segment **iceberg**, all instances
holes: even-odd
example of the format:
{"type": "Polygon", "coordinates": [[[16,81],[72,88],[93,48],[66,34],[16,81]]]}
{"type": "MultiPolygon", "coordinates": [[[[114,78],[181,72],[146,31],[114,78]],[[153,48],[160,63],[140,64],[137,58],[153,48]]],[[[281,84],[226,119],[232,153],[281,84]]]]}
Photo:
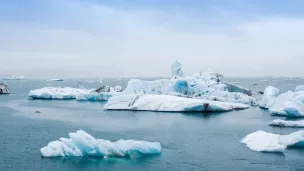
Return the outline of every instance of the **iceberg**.
{"type": "Polygon", "coordinates": [[[77,96],[80,94],[89,94],[90,92],[90,90],[84,89],[79,89],[68,87],[62,87],[64,88],[58,87],[46,87],[41,89],[31,90],[27,96],[33,99],[59,99],[63,100],[76,99],[76,95],[77,96]]]}
{"type": "MultiPolygon", "coordinates": [[[[115,92],[114,88],[109,88],[109,92],[96,92],[96,90],[92,89],[91,90],[87,89],[80,89],[68,87],[46,87],[41,89],[31,90],[27,96],[31,99],[47,99],[52,100],[50,99],[57,100],[69,100],[74,99],[82,101],[86,100],[91,101],[100,101],[107,100],[111,97],[115,95],[121,93],[116,91],[115,92]]],[[[118,88],[115,89],[119,90],[118,88]]]]}
{"type": "Polygon", "coordinates": [[[268,124],[272,126],[283,127],[295,127],[300,128],[304,127],[304,120],[291,121],[278,119],[273,120],[271,123],[268,124]]]}
{"type": "Polygon", "coordinates": [[[9,89],[7,85],[0,83],[0,94],[9,94],[9,89]]]}
{"type": "Polygon", "coordinates": [[[242,143],[246,144],[248,148],[254,151],[263,152],[284,152],[284,150],[288,147],[295,146],[304,147],[304,131],[299,131],[292,133],[288,135],[283,135],[268,133],[260,130],[246,136],[246,137],[241,140],[242,143]]]}
{"type": "Polygon", "coordinates": [[[227,84],[222,82],[223,77],[219,74],[208,72],[202,72],[193,76],[181,77],[174,77],[170,79],[163,79],[152,81],[147,81],[135,79],[130,80],[126,88],[123,92],[123,94],[145,94],[164,95],[179,96],[191,98],[198,98],[208,100],[227,102],[238,103],[242,103],[252,105],[257,105],[257,100],[253,97],[249,96],[249,91],[245,89],[238,86],[237,88],[231,84],[227,84]],[[227,85],[229,85],[230,90],[240,91],[238,92],[229,92],[227,85]]]}
{"type": "Polygon", "coordinates": [[[150,95],[128,94],[124,95],[114,96],[109,99],[104,107],[105,110],[133,110],[152,111],[175,112],[209,112],[224,111],[228,111],[236,109],[245,109],[250,106],[243,104],[223,102],[206,100],[202,99],[197,99],[181,97],[166,95],[150,95]]]}
{"type": "Polygon", "coordinates": [[[133,154],[149,155],[160,154],[161,152],[161,144],[158,142],[136,141],[134,140],[120,140],[113,142],[107,140],[99,139],[95,138],[91,135],[82,130],[80,130],[75,133],[69,133],[69,138],[61,138],[58,140],[50,142],[48,145],[40,149],[41,155],[45,157],[67,157],[71,156],[78,157],[83,156],[106,157],[129,157],[133,154]]]}
{"type": "Polygon", "coordinates": [[[304,85],[300,85],[295,88],[295,92],[304,91],[304,85]]]}
{"type": "Polygon", "coordinates": [[[176,61],[172,63],[171,67],[172,73],[172,77],[183,77],[184,76],[183,72],[181,68],[181,63],[180,63],[177,61],[176,61]]]}
{"type": "Polygon", "coordinates": [[[263,108],[267,108],[267,109],[274,104],[275,99],[279,96],[279,89],[276,88],[271,86],[267,86],[265,90],[261,101],[260,100],[259,106],[263,108]]]}
{"type": "MultiPolygon", "coordinates": [[[[273,87],[267,87],[264,94],[262,99],[260,102],[260,106],[269,110],[270,113],[276,115],[281,115],[291,117],[304,117],[304,91],[298,91],[294,92],[290,91],[280,94],[278,89],[273,87]]],[[[300,88],[296,88],[297,91],[300,88]]]]}

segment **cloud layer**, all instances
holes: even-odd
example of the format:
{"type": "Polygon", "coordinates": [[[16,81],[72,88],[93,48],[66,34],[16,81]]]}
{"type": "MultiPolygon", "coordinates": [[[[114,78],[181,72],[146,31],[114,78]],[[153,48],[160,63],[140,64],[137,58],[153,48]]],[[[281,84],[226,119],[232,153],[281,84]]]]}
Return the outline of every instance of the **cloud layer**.
{"type": "Polygon", "coordinates": [[[163,9],[154,7],[153,4],[149,6],[126,7],[92,1],[76,1],[64,0],[40,1],[30,0],[28,4],[18,6],[13,3],[4,5],[5,11],[0,12],[0,58],[2,62],[0,76],[15,75],[21,74],[31,77],[147,77],[170,76],[170,63],[176,59],[182,62],[186,74],[211,69],[229,76],[301,76],[304,51],[301,47],[304,43],[304,19],[295,16],[251,13],[247,15],[238,15],[244,13],[240,10],[220,8],[214,6],[203,9],[177,7],[173,9],[163,9]],[[13,13],[20,8],[19,13],[13,13]]]}

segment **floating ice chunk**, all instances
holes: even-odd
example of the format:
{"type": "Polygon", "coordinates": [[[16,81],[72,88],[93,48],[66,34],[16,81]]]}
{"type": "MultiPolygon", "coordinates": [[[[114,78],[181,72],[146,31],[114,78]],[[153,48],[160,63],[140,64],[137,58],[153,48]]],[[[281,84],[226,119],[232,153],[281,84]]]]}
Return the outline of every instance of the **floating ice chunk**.
{"type": "Polygon", "coordinates": [[[172,73],[172,77],[183,77],[184,76],[183,72],[181,68],[181,63],[180,63],[177,61],[176,61],[172,63],[171,67],[172,73]]]}
{"type": "Polygon", "coordinates": [[[267,87],[265,91],[264,95],[261,101],[260,102],[260,106],[268,109],[271,114],[288,116],[289,117],[304,117],[304,91],[301,91],[302,87],[303,86],[299,86],[296,88],[296,92],[289,91],[278,95],[279,94],[279,90],[273,87],[267,87]]]}
{"type": "Polygon", "coordinates": [[[65,88],[59,87],[46,87],[40,89],[32,90],[29,92],[28,97],[32,99],[48,99],[65,100],[69,100],[74,99],[78,100],[99,101],[107,100],[111,97],[115,95],[121,94],[121,92],[118,92],[113,89],[115,88],[108,88],[108,92],[96,92],[96,90],[90,89],[92,90],[86,89],[80,89],[68,87],[63,87],[65,88]]]}
{"type": "Polygon", "coordinates": [[[84,131],[80,130],[75,133],[69,133],[69,139],[65,138],[60,138],[60,140],[52,141],[46,146],[40,149],[41,155],[45,157],[57,157],[80,156],[87,156],[110,157],[128,157],[134,153],[139,153],[143,155],[161,154],[161,144],[158,142],[136,141],[134,140],[119,140],[115,142],[107,141],[109,140],[96,139],[92,136],[84,131]]]}
{"type": "Polygon", "coordinates": [[[295,92],[304,91],[304,85],[300,85],[295,88],[295,92]]]}
{"type": "Polygon", "coordinates": [[[272,126],[285,127],[304,127],[304,120],[289,121],[287,120],[276,119],[274,120],[270,123],[268,124],[272,126]]]}
{"type": "Polygon", "coordinates": [[[68,87],[60,88],[62,87],[46,87],[41,89],[31,90],[27,96],[33,99],[58,99],[65,100],[72,99],[76,99],[76,96],[80,94],[89,94],[91,90],[83,89],[79,89],[68,87]]]}
{"type": "Polygon", "coordinates": [[[272,105],[270,105],[269,109],[268,109],[271,114],[280,115],[282,115],[286,116],[287,114],[284,110],[285,104],[294,94],[293,92],[289,91],[284,93],[283,93],[278,96],[274,101],[272,105]]]}
{"type": "Polygon", "coordinates": [[[243,138],[241,142],[247,145],[247,147],[254,151],[263,152],[283,152],[287,147],[294,146],[303,146],[304,148],[304,131],[298,131],[288,135],[283,135],[268,133],[260,130],[245,136],[247,137],[243,138]]]}
{"type": "Polygon", "coordinates": [[[244,109],[250,107],[247,105],[234,103],[222,102],[213,101],[200,99],[196,99],[180,97],[167,95],[147,95],[130,94],[126,95],[113,96],[109,99],[107,103],[104,107],[104,109],[109,110],[134,110],[157,111],[175,112],[188,111],[212,112],[216,111],[229,111],[235,109],[244,109]]]}
{"type": "Polygon", "coordinates": [[[264,94],[261,101],[260,100],[259,106],[263,108],[267,108],[267,109],[273,105],[276,99],[279,95],[279,89],[276,88],[271,86],[269,86],[265,89],[264,94]]]}

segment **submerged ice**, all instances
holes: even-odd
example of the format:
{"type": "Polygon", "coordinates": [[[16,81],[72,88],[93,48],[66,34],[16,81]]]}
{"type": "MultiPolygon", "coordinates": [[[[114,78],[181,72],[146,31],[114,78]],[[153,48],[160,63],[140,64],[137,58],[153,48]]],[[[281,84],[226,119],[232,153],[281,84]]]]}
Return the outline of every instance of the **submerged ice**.
{"type": "Polygon", "coordinates": [[[243,138],[241,142],[247,145],[248,148],[254,151],[263,152],[282,152],[288,147],[295,146],[304,147],[304,131],[299,131],[292,133],[288,135],[283,135],[268,133],[260,130],[245,136],[247,137],[243,138]]]}
{"type": "Polygon", "coordinates": [[[48,145],[40,149],[41,155],[45,157],[57,157],[80,156],[115,157],[128,157],[134,153],[138,153],[144,155],[161,154],[161,144],[158,142],[136,141],[134,140],[120,140],[113,142],[106,140],[101,139],[97,139],[92,136],[84,131],[80,130],[75,133],[69,133],[69,138],[61,138],[58,140],[50,142],[48,145]]]}

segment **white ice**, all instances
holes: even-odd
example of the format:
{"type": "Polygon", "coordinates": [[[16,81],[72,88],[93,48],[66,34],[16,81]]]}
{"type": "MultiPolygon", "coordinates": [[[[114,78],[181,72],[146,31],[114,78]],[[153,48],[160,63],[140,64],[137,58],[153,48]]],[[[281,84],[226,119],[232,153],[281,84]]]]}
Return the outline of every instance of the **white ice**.
{"type": "Polygon", "coordinates": [[[297,146],[304,147],[304,131],[299,131],[292,133],[288,135],[283,135],[268,133],[260,130],[245,136],[247,137],[243,138],[241,142],[247,145],[248,148],[254,151],[263,152],[282,152],[288,147],[293,146],[297,146]]]}
{"type": "Polygon", "coordinates": [[[279,90],[277,88],[271,87],[267,87],[265,91],[264,95],[261,101],[260,102],[260,106],[268,109],[271,114],[280,115],[291,117],[304,117],[304,91],[301,91],[301,86],[296,87],[296,92],[288,91],[284,93],[278,95],[279,90]]]}
{"type": "Polygon", "coordinates": [[[250,106],[243,104],[223,102],[206,100],[181,97],[166,95],[147,95],[129,94],[125,95],[114,96],[110,98],[104,107],[105,110],[134,110],[157,111],[175,112],[190,111],[212,112],[216,111],[229,111],[235,109],[244,109],[250,106]]]}
{"type": "Polygon", "coordinates": [[[276,88],[271,86],[269,86],[265,89],[264,94],[259,104],[261,106],[259,107],[267,108],[267,109],[274,104],[275,99],[278,97],[280,92],[279,89],[276,88]]]}
{"type": "Polygon", "coordinates": [[[295,92],[304,91],[304,85],[300,85],[295,88],[295,92]]]}
{"type": "Polygon", "coordinates": [[[176,61],[172,63],[171,67],[172,73],[172,77],[183,77],[184,76],[183,72],[181,68],[181,63],[180,63],[177,61],[176,61]]]}
{"type": "Polygon", "coordinates": [[[299,127],[304,127],[304,120],[300,120],[292,121],[286,120],[276,119],[274,120],[270,123],[268,124],[272,126],[285,127],[296,127],[301,128],[299,127]]]}
{"type": "Polygon", "coordinates": [[[81,100],[98,101],[107,100],[114,95],[118,94],[120,92],[116,92],[113,88],[108,92],[95,92],[95,90],[91,89],[92,90],[86,89],[80,89],[68,87],[46,87],[40,89],[32,90],[29,92],[28,97],[32,99],[49,99],[64,100],[68,100],[72,99],[81,100]]]}
{"type": "Polygon", "coordinates": [[[100,139],[96,139],[91,135],[82,130],[80,130],[75,133],[69,133],[69,138],[60,138],[60,140],[52,141],[46,146],[40,149],[41,155],[45,157],[57,157],[80,156],[115,157],[128,157],[133,154],[138,153],[143,155],[147,155],[160,154],[161,152],[161,144],[158,142],[136,141],[134,140],[120,140],[113,142],[106,140],[100,139]]]}
{"type": "Polygon", "coordinates": [[[201,73],[192,75],[194,76],[181,77],[169,79],[163,79],[152,81],[147,81],[135,79],[130,80],[126,88],[123,92],[123,94],[148,94],[165,95],[180,96],[192,98],[196,98],[215,101],[229,102],[238,103],[242,103],[252,105],[258,104],[257,103],[256,99],[245,94],[238,92],[229,92],[225,83],[219,82],[222,80],[222,76],[218,74],[212,73],[206,73],[201,73]]]}

